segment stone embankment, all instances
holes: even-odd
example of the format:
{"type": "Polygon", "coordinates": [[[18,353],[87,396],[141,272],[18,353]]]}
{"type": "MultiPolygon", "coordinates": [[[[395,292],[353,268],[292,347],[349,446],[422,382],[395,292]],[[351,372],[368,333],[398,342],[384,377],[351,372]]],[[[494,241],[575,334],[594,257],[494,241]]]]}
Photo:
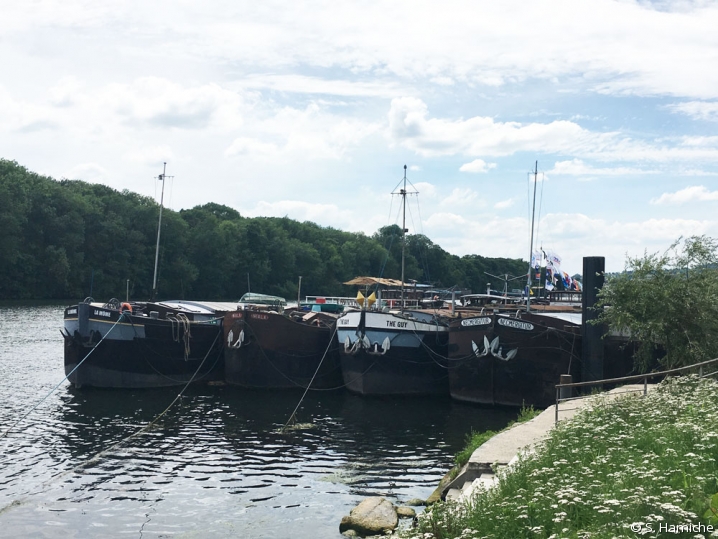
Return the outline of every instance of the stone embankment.
{"type": "MultiPolygon", "coordinates": [[[[444,480],[426,503],[430,503],[439,499],[458,500],[470,497],[474,489],[481,485],[487,489],[496,483],[495,471],[503,467],[510,466],[522,451],[531,451],[533,446],[545,438],[548,432],[554,427],[556,419],[556,406],[552,405],[530,421],[517,424],[497,434],[475,450],[468,462],[459,472],[454,480],[444,480]]],[[[608,392],[560,403],[558,417],[559,421],[571,418],[580,410],[590,406],[598,397],[613,399],[626,394],[644,393],[644,385],[635,384],[616,388],[608,392]]],[[[648,383],[647,389],[651,390],[656,386],[648,383]]]]}

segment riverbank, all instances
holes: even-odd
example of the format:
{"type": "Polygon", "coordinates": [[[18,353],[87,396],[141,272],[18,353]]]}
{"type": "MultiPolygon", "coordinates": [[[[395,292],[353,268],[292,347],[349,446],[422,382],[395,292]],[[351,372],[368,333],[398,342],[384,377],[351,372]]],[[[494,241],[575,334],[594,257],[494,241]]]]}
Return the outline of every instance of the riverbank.
{"type": "Polygon", "coordinates": [[[522,453],[509,467],[497,472],[495,485],[473,484],[474,492],[461,501],[436,503],[420,517],[416,528],[402,533],[402,537],[429,539],[476,539],[486,537],[514,539],[520,537],[654,537],[668,533],[673,537],[695,537],[697,530],[708,538],[713,530],[705,527],[711,525],[718,528],[718,519],[711,510],[711,501],[718,512],[718,436],[714,421],[718,414],[718,383],[695,377],[683,377],[664,381],[646,396],[629,396],[610,402],[608,398],[599,399],[594,406],[577,412],[573,420],[560,422],[528,453],[522,453]]]}

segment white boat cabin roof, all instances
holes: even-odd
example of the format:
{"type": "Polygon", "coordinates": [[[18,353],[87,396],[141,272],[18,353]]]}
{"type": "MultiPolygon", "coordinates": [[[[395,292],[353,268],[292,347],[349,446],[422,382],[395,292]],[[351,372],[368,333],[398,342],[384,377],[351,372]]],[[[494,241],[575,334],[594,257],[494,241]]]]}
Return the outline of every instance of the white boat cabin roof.
{"type": "Polygon", "coordinates": [[[189,312],[197,314],[213,314],[217,312],[237,311],[240,307],[239,302],[225,302],[203,301],[170,300],[168,301],[155,302],[159,305],[169,309],[189,312]]]}
{"type": "Polygon", "coordinates": [[[523,303],[526,298],[519,296],[508,296],[489,294],[470,294],[461,296],[461,300],[474,304],[508,304],[523,303]]]}

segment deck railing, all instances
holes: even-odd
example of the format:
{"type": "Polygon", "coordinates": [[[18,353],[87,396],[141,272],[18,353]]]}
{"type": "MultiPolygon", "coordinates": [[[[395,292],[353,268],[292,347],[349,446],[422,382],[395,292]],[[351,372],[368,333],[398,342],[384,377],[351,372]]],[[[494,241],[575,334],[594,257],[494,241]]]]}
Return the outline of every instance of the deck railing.
{"type": "MultiPolygon", "coordinates": [[[[646,396],[648,389],[648,380],[680,373],[697,369],[700,377],[706,377],[718,374],[718,370],[714,370],[704,375],[704,368],[713,365],[718,366],[718,358],[714,358],[706,361],[683,367],[658,372],[592,381],[580,382],[560,383],[556,385],[555,423],[558,424],[559,410],[560,403],[562,403],[585,398],[585,395],[575,397],[571,395],[574,388],[599,386],[601,387],[607,384],[626,383],[628,382],[643,381],[643,395],[646,396]]],[[[633,392],[636,390],[626,390],[625,393],[633,392]]],[[[567,411],[575,410],[575,408],[562,410],[567,411]]]]}
{"type": "Polygon", "coordinates": [[[343,297],[321,296],[306,296],[305,301],[309,303],[323,303],[336,304],[358,308],[359,308],[359,305],[355,298],[351,297],[343,297]]]}

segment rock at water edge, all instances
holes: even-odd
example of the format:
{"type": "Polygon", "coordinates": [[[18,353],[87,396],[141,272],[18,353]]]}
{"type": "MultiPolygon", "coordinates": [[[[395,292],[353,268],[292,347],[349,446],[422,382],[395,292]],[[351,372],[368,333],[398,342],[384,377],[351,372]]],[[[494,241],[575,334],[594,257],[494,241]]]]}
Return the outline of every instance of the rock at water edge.
{"type": "Polygon", "coordinates": [[[397,508],[396,507],[396,512],[399,518],[413,518],[417,515],[416,514],[415,510],[410,507],[405,506],[401,506],[397,508]]]}
{"type": "Polygon", "coordinates": [[[381,534],[395,529],[398,523],[398,516],[395,508],[392,503],[382,497],[371,497],[364,500],[350,512],[350,515],[343,518],[340,525],[340,533],[352,528],[361,535],[372,535],[381,534]]]}

